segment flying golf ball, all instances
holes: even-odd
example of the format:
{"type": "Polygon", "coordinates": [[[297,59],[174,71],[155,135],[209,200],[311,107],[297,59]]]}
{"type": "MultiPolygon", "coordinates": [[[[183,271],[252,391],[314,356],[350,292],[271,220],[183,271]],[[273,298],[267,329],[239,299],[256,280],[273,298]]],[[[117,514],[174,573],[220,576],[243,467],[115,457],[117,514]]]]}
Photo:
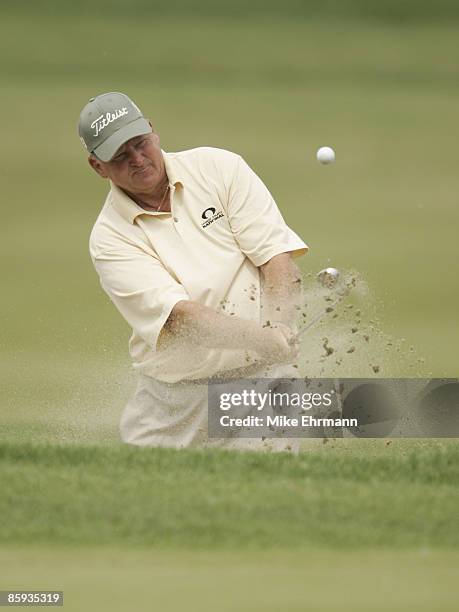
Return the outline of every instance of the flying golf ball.
{"type": "Polygon", "coordinates": [[[338,281],[340,275],[339,271],[335,268],[330,267],[322,270],[317,274],[317,278],[319,282],[323,287],[330,288],[334,287],[338,281]]]}
{"type": "Polygon", "coordinates": [[[327,146],[322,146],[324,147],[319,148],[316,155],[318,161],[322,164],[326,165],[334,162],[335,160],[335,153],[333,149],[331,147],[327,146]]]}

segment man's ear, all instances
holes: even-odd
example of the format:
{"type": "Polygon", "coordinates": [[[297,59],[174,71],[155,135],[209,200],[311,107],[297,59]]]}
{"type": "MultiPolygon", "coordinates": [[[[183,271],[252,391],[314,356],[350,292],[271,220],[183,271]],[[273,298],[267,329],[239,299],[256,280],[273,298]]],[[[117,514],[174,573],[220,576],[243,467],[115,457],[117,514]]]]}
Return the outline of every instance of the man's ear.
{"type": "Polygon", "coordinates": [[[150,126],[152,129],[152,134],[151,132],[152,139],[156,146],[160,147],[160,139],[158,133],[156,132],[152,123],[149,119],[148,122],[150,126]]]}
{"type": "Polygon", "coordinates": [[[98,158],[91,154],[88,158],[88,162],[89,164],[94,170],[100,176],[104,178],[108,178],[108,175],[105,170],[103,166],[103,164],[98,158]]]}

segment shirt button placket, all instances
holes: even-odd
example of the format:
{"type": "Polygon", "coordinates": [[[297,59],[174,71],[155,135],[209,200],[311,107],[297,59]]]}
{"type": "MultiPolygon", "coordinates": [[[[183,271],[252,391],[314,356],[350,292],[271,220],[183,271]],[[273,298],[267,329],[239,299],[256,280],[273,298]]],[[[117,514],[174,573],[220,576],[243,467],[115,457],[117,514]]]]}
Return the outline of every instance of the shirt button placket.
{"type": "Polygon", "coordinates": [[[171,185],[171,192],[170,196],[171,202],[171,211],[172,219],[174,223],[174,226],[178,232],[178,229],[176,224],[179,222],[179,218],[174,213],[173,206],[173,202],[175,190],[175,186],[173,185],[171,185]]]}

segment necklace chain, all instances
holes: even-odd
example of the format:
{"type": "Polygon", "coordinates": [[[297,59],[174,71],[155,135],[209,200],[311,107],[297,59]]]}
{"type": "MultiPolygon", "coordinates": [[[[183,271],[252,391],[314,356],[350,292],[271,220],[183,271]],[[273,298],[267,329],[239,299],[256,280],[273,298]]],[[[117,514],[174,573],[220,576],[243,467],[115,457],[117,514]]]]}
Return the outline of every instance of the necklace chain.
{"type": "Polygon", "coordinates": [[[165,192],[159,207],[156,210],[156,212],[160,212],[162,211],[162,207],[165,201],[167,193],[168,193],[170,187],[169,183],[166,188],[165,192]]]}
{"type": "Polygon", "coordinates": [[[147,210],[151,210],[154,212],[161,212],[162,210],[163,205],[166,199],[167,194],[170,189],[170,184],[168,184],[165,191],[160,204],[158,207],[153,209],[151,205],[146,203],[144,203],[141,201],[137,201],[138,204],[147,210]]]}

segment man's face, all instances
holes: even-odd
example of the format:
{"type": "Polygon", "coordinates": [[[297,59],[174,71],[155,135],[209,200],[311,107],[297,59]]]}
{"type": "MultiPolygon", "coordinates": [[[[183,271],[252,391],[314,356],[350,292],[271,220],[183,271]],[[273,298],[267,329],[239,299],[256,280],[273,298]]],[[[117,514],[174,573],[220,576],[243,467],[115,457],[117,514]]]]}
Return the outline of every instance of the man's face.
{"type": "Polygon", "coordinates": [[[115,185],[132,194],[150,193],[164,178],[165,168],[160,146],[159,136],[154,132],[153,133],[132,138],[122,145],[109,162],[103,162],[93,155],[89,156],[89,163],[100,176],[110,179],[115,185]]]}

